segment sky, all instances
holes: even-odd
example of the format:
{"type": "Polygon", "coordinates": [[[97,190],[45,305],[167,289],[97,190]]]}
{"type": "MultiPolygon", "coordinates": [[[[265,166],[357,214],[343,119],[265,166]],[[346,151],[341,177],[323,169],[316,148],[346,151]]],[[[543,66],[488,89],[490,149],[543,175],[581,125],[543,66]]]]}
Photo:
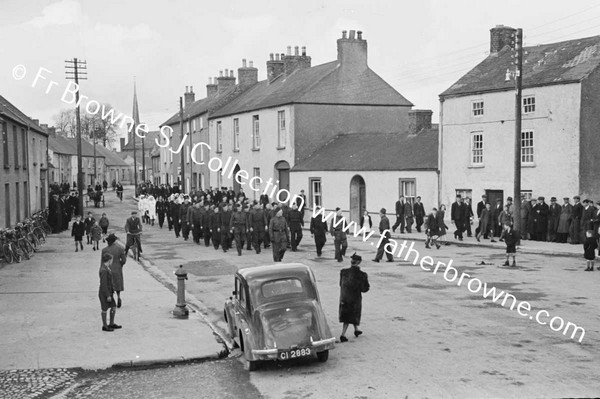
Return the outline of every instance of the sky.
{"type": "Polygon", "coordinates": [[[65,79],[65,60],[76,57],[87,61],[88,80],[81,82],[81,94],[97,101],[111,104],[116,110],[130,116],[132,112],[134,78],[136,82],[141,122],[145,122],[153,130],[177,111],[186,86],[193,86],[197,99],[205,97],[208,78],[218,76],[220,70],[239,68],[243,59],[252,60],[259,71],[259,80],[266,79],[266,63],[270,53],[285,53],[287,46],[305,46],[314,66],[337,58],[336,41],[344,30],[361,30],[368,43],[368,65],[419,109],[434,110],[434,121],[438,119],[439,105],[437,96],[489,54],[489,30],[499,24],[523,29],[526,46],[600,35],[600,3],[595,0],[556,1],[542,0],[489,2],[470,0],[428,0],[414,1],[390,0],[307,0],[290,2],[270,0],[213,1],[203,0],[102,0],[0,0],[0,94],[28,115],[52,126],[59,110],[72,108],[69,95],[61,100],[69,82],[65,79]],[[41,67],[44,79],[34,80],[41,67]],[[25,66],[14,77],[15,66],[25,66]],[[51,80],[57,82],[47,90],[51,80]]]}

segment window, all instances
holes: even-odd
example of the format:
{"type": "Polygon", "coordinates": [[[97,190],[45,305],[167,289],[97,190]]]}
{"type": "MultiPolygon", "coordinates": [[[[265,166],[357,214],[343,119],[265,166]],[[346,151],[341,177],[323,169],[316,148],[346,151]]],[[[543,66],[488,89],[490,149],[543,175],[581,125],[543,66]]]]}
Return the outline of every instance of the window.
{"type": "Polygon", "coordinates": [[[467,198],[472,199],[472,190],[470,189],[456,189],[456,196],[461,195],[462,198],[465,199],[467,198]]]}
{"type": "Polygon", "coordinates": [[[471,132],[471,166],[483,166],[484,159],[483,158],[483,132],[471,132]]]}
{"type": "Polygon", "coordinates": [[[523,105],[523,113],[534,113],[535,111],[535,96],[525,96],[527,97],[523,97],[522,101],[523,105]]]}
{"type": "Polygon", "coordinates": [[[186,163],[190,164],[190,154],[189,145],[186,145],[186,163]]]}
{"type": "Polygon", "coordinates": [[[484,101],[480,100],[478,100],[472,102],[472,115],[475,116],[483,116],[484,114],[484,101]]]}
{"type": "Polygon", "coordinates": [[[233,119],[233,151],[239,151],[239,120],[240,119],[237,118],[233,119]]]}
{"type": "Polygon", "coordinates": [[[253,119],[253,139],[252,143],[253,145],[252,149],[256,150],[260,149],[260,139],[259,120],[259,116],[254,114],[253,119]]]}
{"type": "Polygon", "coordinates": [[[16,190],[15,192],[16,196],[15,200],[16,198],[15,204],[16,202],[16,215],[15,222],[17,223],[21,220],[20,217],[21,217],[20,210],[20,186],[18,182],[16,182],[15,185],[16,190]]]}
{"type": "MultiPolygon", "coordinates": [[[[1,122],[0,127],[2,135],[3,152],[3,156],[4,168],[8,168],[10,164],[9,161],[9,145],[8,140],[7,123],[5,122],[1,122]]],[[[8,226],[11,223],[7,223],[8,226]]]]}
{"type": "Polygon", "coordinates": [[[521,163],[530,165],[534,163],[534,152],[533,131],[522,131],[521,136],[521,163]]]}
{"type": "Polygon", "coordinates": [[[216,152],[218,153],[222,152],[223,148],[222,141],[222,125],[220,121],[218,121],[216,127],[217,125],[217,131],[216,138],[217,142],[216,147],[217,145],[216,152]]]}
{"type": "Polygon", "coordinates": [[[252,189],[254,193],[254,200],[257,200],[260,195],[259,193],[260,189],[260,180],[261,182],[260,175],[260,168],[256,167],[254,168],[253,169],[253,178],[256,177],[256,179],[252,180],[252,182],[250,186],[250,189],[252,189]]]}
{"type": "Polygon", "coordinates": [[[522,190],[521,193],[521,197],[529,201],[531,200],[533,196],[532,194],[532,190],[522,190]]]}
{"type": "MultiPolygon", "coordinates": [[[[11,212],[10,214],[11,207],[9,206],[5,206],[5,227],[9,227],[11,224],[11,212]]],[[[10,192],[10,184],[6,182],[5,187],[5,195],[4,193],[5,204],[9,204],[11,203],[10,192]]]]}
{"type": "Polygon", "coordinates": [[[400,195],[404,196],[407,203],[414,204],[416,196],[416,179],[399,179],[399,185],[400,195]]]}
{"type": "Polygon", "coordinates": [[[26,131],[23,127],[21,130],[22,136],[21,135],[22,155],[23,169],[27,169],[27,142],[26,137],[27,139],[26,131]]]}
{"type": "Polygon", "coordinates": [[[19,160],[18,141],[18,133],[17,128],[14,124],[13,127],[13,135],[14,155],[14,159],[15,159],[14,163],[15,169],[19,168],[19,160]]]}
{"type": "Polygon", "coordinates": [[[322,206],[322,197],[321,178],[310,178],[309,181],[310,192],[309,193],[309,198],[313,207],[316,206],[322,206]]]}
{"type": "Polygon", "coordinates": [[[286,146],[286,128],[285,111],[279,111],[278,114],[278,148],[285,148],[286,146]]]}
{"type": "Polygon", "coordinates": [[[270,298],[275,296],[293,294],[301,293],[304,291],[302,284],[300,280],[296,278],[290,278],[288,279],[284,279],[269,281],[263,284],[261,288],[262,294],[265,298],[270,298]]]}

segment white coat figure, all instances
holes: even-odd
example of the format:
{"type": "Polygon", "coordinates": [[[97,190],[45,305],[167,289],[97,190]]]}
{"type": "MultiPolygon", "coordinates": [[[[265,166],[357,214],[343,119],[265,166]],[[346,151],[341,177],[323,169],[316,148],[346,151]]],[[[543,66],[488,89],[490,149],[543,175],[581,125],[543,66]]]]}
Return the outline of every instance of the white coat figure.
{"type": "Polygon", "coordinates": [[[156,199],[151,195],[150,195],[147,200],[147,208],[151,224],[154,225],[154,222],[156,218],[156,199]]]}

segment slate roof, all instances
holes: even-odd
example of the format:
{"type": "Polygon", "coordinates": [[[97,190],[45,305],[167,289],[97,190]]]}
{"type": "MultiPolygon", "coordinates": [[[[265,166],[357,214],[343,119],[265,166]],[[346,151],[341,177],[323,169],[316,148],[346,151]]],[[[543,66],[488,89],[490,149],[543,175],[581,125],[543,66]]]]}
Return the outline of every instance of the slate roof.
{"type": "Polygon", "coordinates": [[[111,167],[109,166],[122,167],[127,167],[131,166],[118,156],[116,152],[104,147],[101,145],[96,145],[97,153],[103,154],[105,161],[105,165],[111,167]]]}
{"type": "MultiPolygon", "coordinates": [[[[600,65],[600,36],[592,37],[528,47],[524,47],[523,88],[578,82],[585,78],[600,65]]],[[[514,70],[514,65],[511,56],[513,52],[508,46],[496,54],[491,54],[440,95],[440,97],[459,96],[484,92],[510,90],[514,90],[514,80],[505,81],[506,69],[514,70]]]]}
{"type": "Polygon", "coordinates": [[[388,171],[411,170],[438,170],[438,129],[436,125],[431,128],[423,130],[417,134],[399,133],[352,133],[339,135],[313,154],[293,167],[291,171],[388,171]]]}
{"type": "MultiPolygon", "coordinates": [[[[68,138],[61,136],[49,136],[48,143],[49,149],[58,154],[71,155],[77,155],[77,138],[68,138]]],[[[82,156],[87,157],[93,157],[94,153],[93,145],[88,142],[84,139],[82,139],[82,156]]],[[[96,148],[97,150],[96,157],[105,157],[98,152],[98,148],[102,146],[97,144],[96,148]]]]}
{"type": "MultiPolygon", "coordinates": [[[[142,140],[144,140],[144,145],[145,149],[148,149],[155,145],[155,140],[159,135],[159,130],[154,131],[150,131],[145,134],[145,138],[143,139],[136,135],[136,144],[137,150],[141,150],[142,146],[142,140]]],[[[129,136],[127,144],[120,151],[133,151],[133,136],[129,136]]],[[[134,131],[132,128],[132,135],[136,133],[134,131]]],[[[139,133],[142,134],[142,132],[139,133]]]]}
{"type": "Polygon", "coordinates": [[[47,130],[43,128],[37,124],[6,99],[6,98],[0,95],[0,115],[7,117],[23,125],[29,126],[29,128],[36,131],[48,136],[47,130]]]}
{"type": "Polygon", "coordinates": [[[266,80],[260,81],[236,98],[214,112],[210,118],[220,117],[293,103],[344,104],[412,106],[412,104],[374,72],[368,68],[361,75],[352,75],[343,73],[337,60],[327,63],[308,68],[296,70],[287,77],[281,75],[270,83],[266,80]]]}
{"type": "MultiPolygon", "coordinates": [[[[232,86],[215,97],[205,98],[196,101],[184,107],[183,112],[183,119],[185,121],[213,110],[223,105],[234,96],[242,91],[238,86],[232,86]]],[[[180,117],[178,111],[173,116],[159,126],[169,125],[171,126],[179,124],[180,117]]]]}

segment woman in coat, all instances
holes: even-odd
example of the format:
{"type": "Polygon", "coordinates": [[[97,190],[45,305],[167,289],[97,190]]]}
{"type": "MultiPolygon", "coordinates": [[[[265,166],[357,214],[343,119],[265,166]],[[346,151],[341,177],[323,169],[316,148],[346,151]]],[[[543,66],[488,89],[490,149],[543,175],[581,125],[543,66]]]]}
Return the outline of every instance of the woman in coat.
{"type": "Polygon", "coordinates": [[[156,218],[156,202],[155,198],[151,195],[148,197],[146,210],[148,211],[149,216],[151,225],[154,225],[154,222],[156,218]]]}
{"type": "Polygon", "coordinates": [[[339,341],[344,342],[348,341],[345,335],[349,324],[353,324],[355,338],[363,333],[357,328],[360,324],[362,309],[362,293],[367,293],[370,287],[367,273],[361,271],[359,265],[363,259],[355,253],[351,257],[351,267],[340,270],[340,291],[339,314],[339,322],[343,323],[343,329],[339,341]]]}
{"type": "Polygon", "coordinates": [[[112,276],[114,290],[117,294],[117,307],[121,308],[121,301],[120,292],[124,290],[123,266],[126,262],[126,257],[124,249],[115,243],[118,237],[111,233],[106,239],[108,246],[102,249],[102,256],[107,253],[112,255],[112,263],[110,264],[110,268],[112,276]]]}

